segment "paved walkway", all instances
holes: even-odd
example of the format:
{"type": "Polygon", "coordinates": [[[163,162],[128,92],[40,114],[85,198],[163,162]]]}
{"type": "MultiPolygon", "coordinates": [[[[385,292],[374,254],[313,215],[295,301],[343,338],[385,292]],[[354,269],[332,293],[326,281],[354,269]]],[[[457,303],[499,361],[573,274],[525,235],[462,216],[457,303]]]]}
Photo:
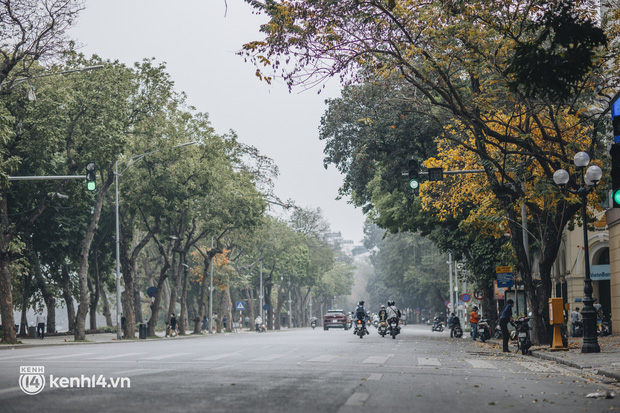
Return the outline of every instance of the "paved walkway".
{"type": "MultiPolygon", "coordinates": [[[[620,380],[620,337],[609,336],[607,337],[598,337],[598,342],[601,349],[601,353],[581,353],[583,338],[569,338],[569,349],[566,351],[550,351],[549,346],[536,346],[532,347],[532,355],[538,358],[550,360],[577,368],[582,369],[586,369],[593,373],[602,375],[620,380]]],[[[485,343],[478,344],[489,346],[499,353],[501,353],[501,340],[490,340],[485,343]]],[[[511,351],[516,351],[516,342],[510,342],[511,351]]]]}

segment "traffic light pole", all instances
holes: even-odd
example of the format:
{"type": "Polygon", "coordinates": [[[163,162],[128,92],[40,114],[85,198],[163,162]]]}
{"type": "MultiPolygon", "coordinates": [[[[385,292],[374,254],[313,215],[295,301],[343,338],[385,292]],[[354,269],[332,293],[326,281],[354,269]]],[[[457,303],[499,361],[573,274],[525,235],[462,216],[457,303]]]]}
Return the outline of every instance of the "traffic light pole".
{"type": "Polygon", "coordinates": [[[80,179],[85,179],[87,175],[71,175],[69,176],[9,176],[9,181],[16,181],[37,180],[57,180],[80,179]]]}

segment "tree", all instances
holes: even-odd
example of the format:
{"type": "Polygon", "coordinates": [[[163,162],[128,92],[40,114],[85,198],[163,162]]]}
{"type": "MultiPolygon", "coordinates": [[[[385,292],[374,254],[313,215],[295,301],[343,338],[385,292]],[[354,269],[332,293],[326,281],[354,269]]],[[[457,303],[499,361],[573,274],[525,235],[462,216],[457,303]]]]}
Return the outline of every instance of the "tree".
{"type": "MultiPolygon", "coordinates": [[[[600,158],[602,148],[598,125],[601,111],[589,110],[599,103],[596,91],[610,87],[616,79],[600,70],[618,56],[604,60],[600,54],[593,55],[588,75],[576,80],[577,93],[566,103],[528,98],[510,87],[513,78],[507,73],[517,46],[532,39],[533,33],[522,30],[524,24],[534,21],[551,7],[548,1],[513,2],[429,3],[414,1],[395,1],[387,5],[382,1],[309,1],[301,0],[279,3],[247,1],[271,20],[260,29],[268,38],[245,44],[245,54],[257,63],[259,76],[269,79],[273,77],[262,72],[262,67],[269,66],[277,70],[291,86],[298,85],[310,86],[334,75],[354,80],[398,75],[415,90],[409,97],[416,110],[426,113],[448,132],[443,134],[455,145],[462,146],[477,156],[487,178],[487,187],[500,204],[509,226],[518,269],[523,278],[537,326],[538,339],[547,343],[547,300],[551,292],[550,272],[559,247],[559,234],[580,206],[579,200],[563,198],[555,191],[555,202],[540,204],[529,201],[542,191],[550,193],[553,171],[570,164],[574,152],[582,149],[595,158],[600,158]],[[525,199],[529,219],[539,242],[529,244],[538,248],[538,263],[529,262],[522,242],[523,229],[517,216],[521,204],[525,199]],[[524,177],[517,165],[532,161],[530,169],[538,178],[536,185],[521,186],[524,177]],[[540,268],[541,288],[536,288],[535,269],[540,268]]],[[[572,4],[576,22],[584,22],[598,11],[585,1],[572,4]]]]}
{"type": "MultiPolygon", "coordinates": [[[[20,131],[9,126],[14,119],[10,118],[5,107],[15,84],[15,79],[30,76],[38,65],[38,59],[58,59],[62,51],[66,50],[67,44],[66,29],[71,26],[82,7],[82,1],[45,2],[47,7],[39,7],[39,1],[27,1],[19,2],[1,1],[0,6],[0,51],[2,60],[0,64],[0,95],[2,99],[0,111],[3,121],[0,155],[2,160],[0,170],[0,308],[3,327],[14,325],[13,312],[13,302],[11,290],[11,277],[9,268],[12,253],[11,249],[18,234],[38,218],[50,203],[51,199],[42,202],[15,226],[11,226],[8,216],[7,193],[7,177],[15,172],[22,158],[9,150],[20,131]]],[[[15,342],[16,338],[13,328],[4,328],[2,334],[2,342],[15,342]]]]}

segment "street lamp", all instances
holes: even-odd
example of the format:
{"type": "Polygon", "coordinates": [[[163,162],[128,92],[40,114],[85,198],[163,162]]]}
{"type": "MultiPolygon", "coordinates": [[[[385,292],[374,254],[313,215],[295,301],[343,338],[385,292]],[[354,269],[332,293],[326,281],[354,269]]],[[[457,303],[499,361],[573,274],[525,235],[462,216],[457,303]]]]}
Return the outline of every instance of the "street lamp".
{"type": "MultiPolygon", "coordinates": [[[[120,310],[121,293],[120,278],[120,240],[119,235],[120,231],[119,216],[119,200],[118,179],[127,169],[140,160],[149,155],[161,151],[160,149],[134,156],[128,159],[125,169],[119,174],[118,169],[118,161],[115,162],[115,169],[114,173],[115,177],[115,217],[116,247],[116,301],[117,341],[122,339],[121,333],[120,310]]],[[[195,144],[199,142],[193,141],[174,146],[171,148],[177,148],[195,144]]]]}
{"type": "MultiPolygon", "coordinates": [[[[585,277],[583,308],[581,312],[583,322],[584,330],[583,342],[581,350],[582,353],[600,353],[600,347],[597,341],[596,322],[597,317],[595,308],[593,307],[594,299],[592,296],[593,289],[590,271],[589,254],[589,245],[587,233],[587,216],[586,212],[587,200],[587,195],[596,187],[602,176],[602,171],[598,166],[594,165],[585,170],[590,161],[588,154],[584,152],[580,152],[575,155],[574,160],[575,165],[581,176],[581,182],[580,187],[577,191],[567,190],[581,197],[584,249],[585,277]]],[[[566,170],[560,169],[555,172],[553,177],[554,181],[558,186],[563,187],[569,183],[570,175],[566,170]]]]}

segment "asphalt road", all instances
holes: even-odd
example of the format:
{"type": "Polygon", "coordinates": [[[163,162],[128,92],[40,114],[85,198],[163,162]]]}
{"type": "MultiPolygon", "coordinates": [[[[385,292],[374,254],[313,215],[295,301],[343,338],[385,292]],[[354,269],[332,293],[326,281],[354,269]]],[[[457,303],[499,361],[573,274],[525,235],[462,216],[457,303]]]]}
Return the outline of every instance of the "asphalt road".
{"type": "Polygon", "coordinates": [[[599,412],[620,408],[619,399],[586,399],[587,394],[607,390],[620,392],[616,384],[555,363],[514,354],[504,356],[491,349],[488,344],[475,343],[468,339],[450,339],[448,332],[432,333],[429,326],[406,326],[396,340],[380,337],[372,327],[370,336],[360,339],[350,331],[299,329],[279,332],[235,334],[114,343],[32,348],[0,351],[0,408],[2,412],[138,411],[161,412],[377,412],[475,412],[599,412]],[[43,367],[45,372],[20,370],[27,367],[43,367]],[[41,391],[37,394],[26,395],[19,383],[29,392],[41,391]]]}

